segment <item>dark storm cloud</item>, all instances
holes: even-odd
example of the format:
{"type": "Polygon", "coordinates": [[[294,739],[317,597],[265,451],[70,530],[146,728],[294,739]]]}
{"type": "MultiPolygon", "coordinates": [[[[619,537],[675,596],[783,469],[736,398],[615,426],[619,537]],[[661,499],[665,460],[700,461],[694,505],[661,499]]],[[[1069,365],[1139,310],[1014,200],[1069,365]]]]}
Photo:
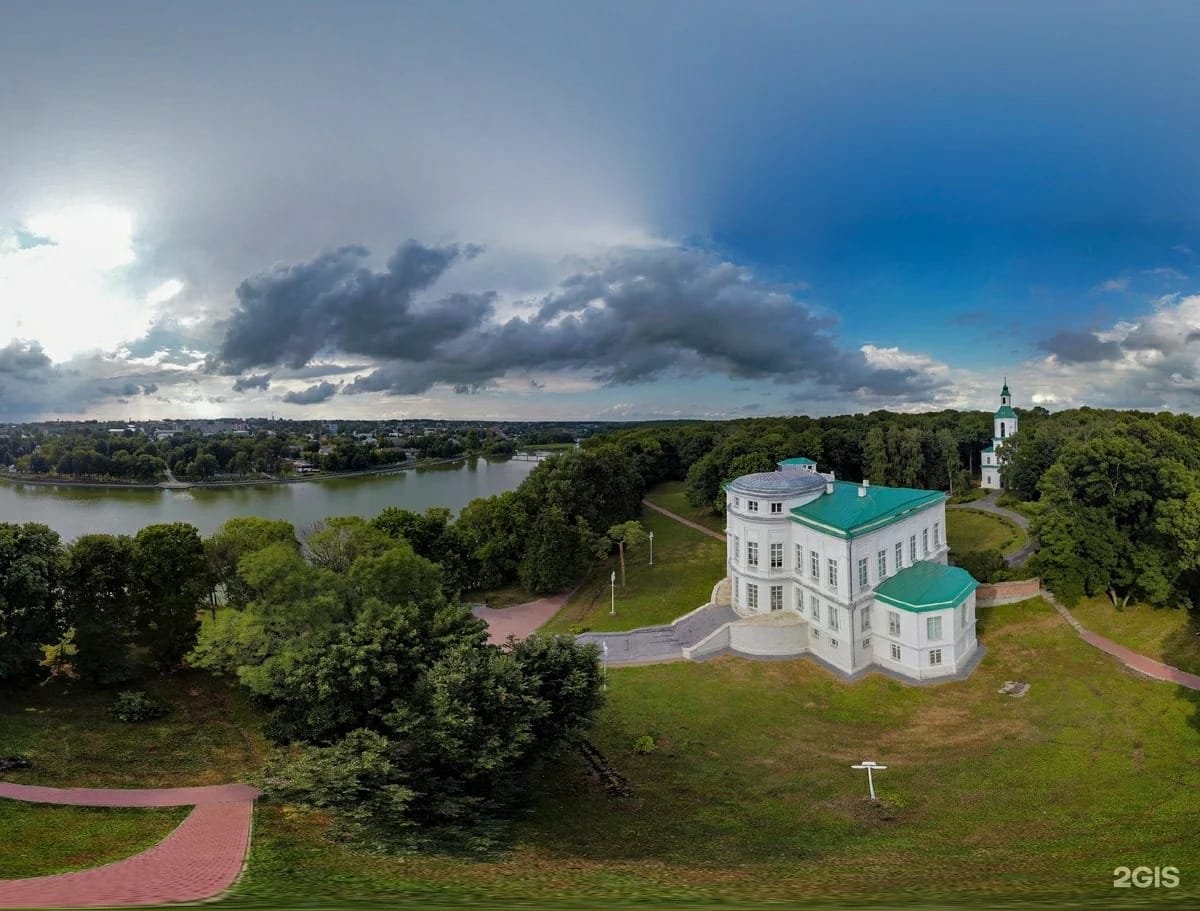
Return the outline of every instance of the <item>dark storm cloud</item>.
{"type": "Polygon", "coordinates": [[[326,381],[311,386],[299,392],[288,392],[283,397],[283,401],[292,404],[307,405],[325,402],[336,394],[338,387],[334,384],[326,381]]]}
{"type": "Polygon", "coordinates": [[[916,369],[874,369],[860,351],[844,349],[834,336],[835,321],[813,312],[786,288],[758,282],[744,269],[700,251],[666,248],[627,252],[588,272],[575,274],[538,302],[533,315],[478,326],[426,351],[422,358],[400,357],[348,385],[346,392],[388,391],[403,395],[424,392],[437,382],[455,386],[487,384],[511,370],[584,370],[608,385],[646,383],[670,372],[715,373],[750,379],[769,379],[781,382],[809,379],[840,389],[890,397],[919,397],[941,382],[916,369]]]}
{"type": "Polygon", "coordinates": [[[453,262],[474,257],[481,248],[456,246],[428,247],[411,240],[396,251],[383,272],[373,272],[362,263],[369,253],[361,246],[345,246],[305,263],[275,269],[246,280],[237,289],[238,306],[228,321],[218,357],[221,367],[237,372],[253,367],[280,364],[299,370],[321,353],[340,351],[376,357],[422,359],[436,346],[479,325],[491,311],[493,295],[454,294],[434,302],[416,305],[413,297],[433,285],[453,262]]]}
{"type": "Polygon", "coordinates": [[[1121,355],[1121,345],[1114,341],[1103,341],[1091,332],[1063,331],[1039,342],[1038,347],[1054,355],[1063,363],[1088,363],[1118,359],[1121,355]]]}
{"type": "Polygon", "coordinates": [[[241,392],[252,389],[265,390],[269,388],[272,376],[271,372],[262,374],[250,375],[237,378],[232,387],[234,392],[241,392]]]}
{"type": "Polygon", "coordinates": [[[444,383],[459,393],[477,392],[512,371],[582,370],[606,385],[642,384],[669,374],[717,373],[739,378],[785,382],[810,380],[844,391],[901,399],[919,399],[944,382],[919,369],[880,369],[869,364],[861,351],[842,348],[835,335],[836,321],[813,311],[794,296],[794,288],[757,281],[747,270],[702,251],[676,247],[624,251],[568,278],[541,299],[525,302],[530,313],[501,322],[492,319],[495,292],[456,293],[431,301],[415,301],[456,262],[478,254],[478,247],[428,247],[412,240],[397,250],[382,273],[364,267],[365,248],[348,245],[298,265],[277,268],[244,281],[237,290],[238,306],[227,323],[220,351],[207,365],[208,372],[235,373],[259,366],[320,377],[313,359],[334,355],[369,357],[373,367],[344,388],[346,393],[381,392],[412,396],[444,383]]]}
{"type": "Polygon", "coordinates": [[[25,341],[13,339],[7,346],[0,348],[0,374],[22,377],[50,367],[51,361],[44,351],[40,343],[33,341],[25,341]]]}

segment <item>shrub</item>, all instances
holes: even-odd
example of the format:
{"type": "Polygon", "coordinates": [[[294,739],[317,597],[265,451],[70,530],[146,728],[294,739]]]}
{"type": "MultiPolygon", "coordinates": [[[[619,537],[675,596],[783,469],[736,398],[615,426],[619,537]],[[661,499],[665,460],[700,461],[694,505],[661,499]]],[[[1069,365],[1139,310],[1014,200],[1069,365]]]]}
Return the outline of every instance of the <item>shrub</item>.
{"type": "Polygon", "coordinates": [[[581,635],[590,631],[591,629],[590,625],[584,624],[576,624],[570,626],[568,629],[569,634],[573,636],[581,635]]]}
{"type": "Polygon", "coordinates": [[[1000,551],[993,548],[985,550],[969,551],[951,554],[953,563],[967,571],[979,582],[989,582],[996,581],[998,577],[1004,570],[1006,566],[1004,558],[1000,551]]]}
{"type": "Polygon", "coordinates": [[[110,714],[116,719],[123,722],[141,722],[160,718],[168,714],[168,707],[150,697],[144,691],[122,691],[118,695],[114,703],[110,708],[110,714]]]}
{"type": "Polygon", "coordinates": [[[654,738],[650,735],[643,735],[634,742],[633,751],[639,755],[648,755],[657,751],[657,744],[654,738]]]}

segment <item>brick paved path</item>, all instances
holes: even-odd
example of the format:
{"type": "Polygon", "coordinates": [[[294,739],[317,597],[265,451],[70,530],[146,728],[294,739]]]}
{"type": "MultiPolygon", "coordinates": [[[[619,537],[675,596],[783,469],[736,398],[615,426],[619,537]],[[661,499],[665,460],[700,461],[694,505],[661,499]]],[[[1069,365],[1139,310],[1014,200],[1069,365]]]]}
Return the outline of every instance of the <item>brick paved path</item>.
{"type": "Polygon", "coordinates": [[[44,803],[115,807],[154,807],[196,805],[191,814],[160,843],[127,859],[83,871],[0,882],[0,908],[67,908],[154,905],[212,899],[227,891],[238,878],[248,853],[254,800],[260,792],[245,785],[166,789],[59,789],[0,782],[0,797],[44,803]]]}
{"type": "Polygon", "coordinates": [[[726,535],[689,520],[673,512],[653,503],[646,499],[642,499],[642,505],[647,507],[684,525],[722,542],[726,542],[726,535]]]}
{"type": "Polygon", "coordinates": [[[1179,685],[1192,690],[1200,691],[1200,675],[1193,674],[1150,658],[1088,630],[1048,591],[1043,589],[1040,595],[1051,604],[1085,642],[1119,660],[1127,667],[1150,678],[1179,685]]]}
{"type": "Polygon", "coordinates": [[[473,608],[474,615],[485,621],[489,628],[489,643],[494,644],[502,644],[511,635],[523,640],[545,623],[559,611],[574,591],[568,591],[557,595],[502,609],[495,609],[480,605],[473,608]]]}

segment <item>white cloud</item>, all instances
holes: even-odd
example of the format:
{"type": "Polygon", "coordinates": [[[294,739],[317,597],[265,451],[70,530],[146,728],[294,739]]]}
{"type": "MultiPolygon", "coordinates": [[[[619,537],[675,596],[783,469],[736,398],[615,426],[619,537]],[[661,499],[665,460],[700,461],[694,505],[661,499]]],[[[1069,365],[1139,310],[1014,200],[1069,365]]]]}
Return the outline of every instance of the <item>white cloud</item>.
{"type": "Polygon", "coordinates": [[[177,296],[184,288],[184,283],[177,279],[169,279],[153,289],[147,294],[145,299],[147,304],[153,306],[158,306],[171,300],[177,296]]]}

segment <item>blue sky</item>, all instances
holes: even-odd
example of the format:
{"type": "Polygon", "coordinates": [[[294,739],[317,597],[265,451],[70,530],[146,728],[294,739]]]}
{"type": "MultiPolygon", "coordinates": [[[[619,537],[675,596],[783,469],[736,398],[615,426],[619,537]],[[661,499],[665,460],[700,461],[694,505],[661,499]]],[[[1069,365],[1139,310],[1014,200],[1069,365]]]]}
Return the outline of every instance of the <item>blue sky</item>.
{"type": "Polygon", "coordinates": [[[1006,373],[1018,405],[1103,405],[1196,411],[1200,386],[1200,111],[1194,103],[1200,11],[1194,3],[408,3],[261,3],[200,9],[145,3],[78,4],[68,14],[33,3],[8,3],[0,14],[0,134],[8,138],[0,166],[0,419],[63,415],[150,417],[217,414],[664,417],[991,406],[1006,373]]]}

